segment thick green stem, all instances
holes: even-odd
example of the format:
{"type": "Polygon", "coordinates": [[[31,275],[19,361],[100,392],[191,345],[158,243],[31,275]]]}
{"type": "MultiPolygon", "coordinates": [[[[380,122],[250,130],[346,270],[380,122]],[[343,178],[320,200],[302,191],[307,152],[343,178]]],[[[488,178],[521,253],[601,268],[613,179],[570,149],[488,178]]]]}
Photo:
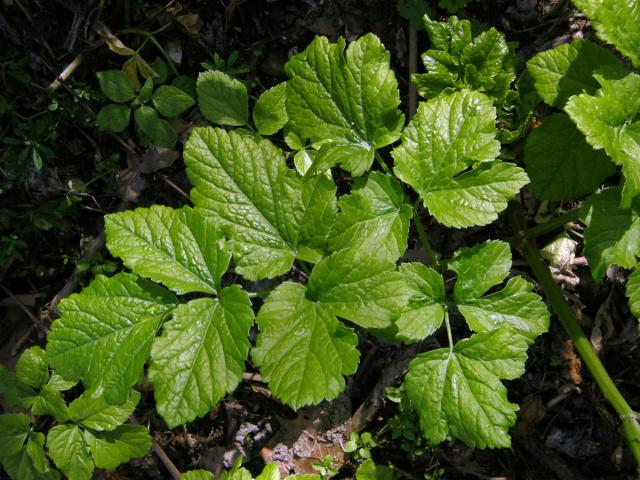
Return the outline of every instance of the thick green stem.
{"type": "Polygon", "coordinates": [[[449,347],[449,352],[450,356],[453,353],[453,349],[454,345],[452,335],[452,330],[450,325],[449,316],[447,311],[445,311],[444,320],[446,328],[449,347]]]}
{"type": "Polygon", "coordinates": [[[418,205],[416,204],[413,209],[413,218],[419,238],[421,242],[425,252],[426,258],[426,264],[429,266],[438,267],[438,260],[426,234],[426,232],[418,211],[418,205]]]}
{"type": "Polygon", "coordinates": [[[547,222],[537,225],[529,229],[523,231],[524,238],[536,238],[550,232],[562,227],[568,223],[579,219],[582,212],[582,208],[576,208],[565,213],[557,217],[552,218],[547,222]]]}
{"type": "Polygon", "coordinates": [[[570,305],[566,301],[559,287],[553,280],[549,271],[533,241],[529,238],[524,238],[521,244],[526,259],[534,274],[542,286],[556,315],[571,339],[576,350],[584,362],[602,393],[618,414],[623,424],[623,429],[631,450],[638,464],[640,465],[640,426],[638,422],[637,413],[632,410],[609,375],[577,320],[570,305]]]}
{"type": "Polygon", "coordinates": [[[389,167],[384,159],[378,151],[376,149],[375,153],[375,157],[378,163],[382,168],[384,172],[391,175],[392,173],[390,167],[389,167]]]}

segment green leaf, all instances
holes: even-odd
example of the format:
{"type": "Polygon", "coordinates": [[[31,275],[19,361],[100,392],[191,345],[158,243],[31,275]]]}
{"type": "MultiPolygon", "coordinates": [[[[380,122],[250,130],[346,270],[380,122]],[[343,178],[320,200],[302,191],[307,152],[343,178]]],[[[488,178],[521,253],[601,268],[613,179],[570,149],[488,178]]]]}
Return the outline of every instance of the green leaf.
{"type": "Polygon", "coordinates": [[[113,469],[126,462],[132,459],[145,456],[150,449],[152,444],[152,440],[146,427],[139,425],[121,425],[114,430],[99,432],[84,430],[84,439],[91,452],[92,457],[96,467],[106,469],[113,469]]]}
{"type": "Polygon", "coordinates": [[[640,154],[640,121],[634,121],[640,110],[640,75],[631,73],[621,78],[611,79],[612,71],[607,71],[606,76],[594,75],[602,88],[597,91],[595,95],[581,94],[570,98],[565,108],[568,114],[595,149],[603,149],[617,164],[622,165],[626,181],[624,187],[622,198],[622,207],[630,207],[633,198],[640,193],[640,165],[637,160],[640,154]]]}
{"type": "Polygon", "coordinates": [[[356,472],[356,480],[394,480],[394,470],[388,467],[380,465],[376,465],[374,461],[370,459],[368,459],[359,466],[356,472]]]}
{"type": "Polygon", "coordinates": [[[517,378],[524,373],[527,345],[523,340],[513,336],[513,332],[506,328],[488,332],[478,333],[467,339],[459,341],[451,351],[447,348],[438,349],[420,355],[411,362],[404,384],[407,394],[420,418],[420,428],[431,442],[438,444],[452,437],[458,438],[473,448],[485,448],[510,447],[511,441],[507,431],[515,422],[518,406],[509,402],[507,398],[507,390],[500,380],[517,378]]]}
{"type": "Polygon", "coordinates": [[[198,104],[203,115],[208,120],[217,124],[235,126],[242,126],[248,123],[248,96],[246,86],[241,82],[220,71],[206,71],[199,74],[197,84],[198,104]]]}
{"type": "Polygon", "coordinates": [[[241,380],[250,346],[248,335],[254,319],[251,303],[247,294],[240,286],[234,285],[221,290],[219,299],[206,298],[193,300],[176,308],[171,319],[163,326],[163,335],[154,342],[152,353],[152,362],[149,372],[149,378],[155,385],[156,408],[170,428],[184,424],[207,413],[225,394],[233,391],[241,380]]]}
{"type": "Polygon", "coordinates": [[[24,351],[20,357],[16,365],[16,376],[17,380],[38,390],[45,385],[49,379],[49,371],[44,350],[38,346],[34,346],[24,351]]]}
{"type": "Polygon", "coordinates": [[[177,88],[181,90],[192,98],[194,98],[197,96],[196,83],[196,79],[186,75],[180,75],[172,80],[172,85],[177,88]]]}
{"type": "Polygon", "coordinates": [[[469,20],[460,20],[454,16],[449,18],[447,22],[437,22],[425,15],[424,22],[431,41],[431,49],[425,52],[421,57],[428,73],[412,75],[412,80],[421,96],[429,99],[444,93],[451,93],[457,90],[468,89],[482,92],[499,103],[504,103],[511,84],[515,79],[515,56],[512,49],[505,39],[504,35],[493,28],[483,32],[474,38],[469,20]]]}
{"type": "Polygon", "coordinates": [[[355,372],[359,358],[357,347],[358,339],[353,330],[342,325],[329,310],[319,303],[309,300],[305,286],[290,282],[284,282],[269,295],[257,316],[256,320],[260,330],[257,340],[257,345],[252,351],[253,362],[259,367],[262,377],[268,382],[270,390],[283,402],[295,409],[308,404],[316,404],[323,400],[336,398],[345,387],[344,376],[355,372]]]}
{"type": "Polygon", "coordinates": [[[120,132],[126,129],[130,123],[131,111],[130,107],[127,105],[111,104],[107,104],[99,111],[96,119],[99,130],[104,131],[120,132]]]}
{"type": "Polygon", "coordinates": [[[615,173],[615,167],[603,151],[594,150],[586,141],[584,136],[566,114],[556,113],[547,118],[540,127],[535,129],[528,135],[524,151],[524,160],[527,172],[531,180],[529,188],[537,198],[547,200],[564,200],[579,197],[594,192],[604,179],[615,173]]]}
{"type": "Polygon", "coordinates": [[[425,14],[429,14],[432,13],[431,8],[426,0],[398,0],[397,5],[397,10],[399,15],[410,22],[412,28],[418,31],[424,30],[424,25],[422,20],[425,14]]]}
{"type": "Polygon", "coordinates": [[[231,242],[237,271],[249,280],[274,277],[288,271],[296,257],[311,261],[318,261],[308,256],[309,250],[322,251],[335,215],[335,185],[327,178],[303,180],[293,171],[287,168],[283,153],[267,140],[211,128],[195,128],[186,146],[184,155],[188,176],[195,188],[191,192],[192,200],[201,213],[212,217],[224,230],[231,242]]]}
{"type": "Polygon", "coordinates": [[[372,153],[360,157],[358,162],[342,164],[351,171],[362,173],[370,168],[374,150],[386,146],[398,139],[404,123],[404,115],[397,109],[400,102],[397,82],[389,62],[390,54],[375,35],[367,34],[349,45],[345,52],[345,41],[342,37],[334,45],[324,37],[316,37],[303,52],[291,58],[284,67],[289,78],[286,89],[286,109],[289,120],[288,127],[303,140],[309,139],[313,142],[334,142],[341,145],[356,145],[372,153]]]}
{"type": "Polygon", "coordinates": [[[121,70],[109,70],[105,71],[97,72],[97,75],[102,92],[111,100],[117,103],[124,103],[133,99],[135,95],[132,83],[126,75],[121,70]]]}
{"type": "Polygon", "coordinates": [[[537,92],[547,104],[559,108],[563,108],[569,98],[574,95],[584,93],[593,94],[600,86],[592,74],[604,66],[608,66],[612,68],[622,68],[621,62],[608,50],[594,43],[580,39],[575,39],[570,43],[564,44],[537,54],[527,62],[527,68],[534,80],[537,92]]]}
{"type": "Polygon", "coordinates": [[[143,104],[147,102],[152,98],[153,92],[154,81],[151,77],[146,79],[139,92],[137,100],[143,104]]]}
{"type": "Polygon", "coordinates": [[[343,196],[338,203],[340,210],[330,234],[329,243],[331,250],[336,251],[342,249],[357,249],[369,256],[394,262],[406,251],[410,219],[413,211],[411,205],[405,203],[405,196],[401,185],[394,177],[373,171],[365,180],[355,182],[350,195],[343,196]]]}
{"type": "Polygon", "coordinates": [[[475,299],[468,299],[458,302],[457,307],[471,329],[476,332],[490,331],[506,327],[510,328],[523,337],[528,344],[532,343],[538,335],[547,331],[549,324],[549,313],[545,305],[537,294],[532,292],[533,285],[521,277],[515,277],[510,279],[505,287],[500,291],[475,299]]]}
{"type": "Polygon", "coordinates": [[[623,268],[633,268],[637,263],[637,258],[640,253],[640,206],[638,200],[633,202],[632,208],[625,209],[620,206],[621,192],[620,188],[614,186],[591,198],[586,206],[585,222],[587,226],[584,235],[584,245],[583,254],[587,257],[593,277],[597,282],[605,275],[609,266],[615,264],[623,268]]]}
{"type": "Polygon", "coordinates": [[[3,467],[9,477],[15,480],[46,480],[59,479],[61,475],[56,471],[51,469],[44,452],[44,434],[37,432],[32,432],[28,435],[26,446],[17,453],[5,457],[3,461],[3,467]]]}
{"type": "Polygon", "coordinates": [[[64,421],[68,418],[67,407],[66,403],[59,391],[53,390],[46,384],[37,395],[33,397],[33,403],[31,406],[32,413],[39,416],[50,415],[60,422],[64,421]]]}
{"type": "Polygon", "coordinates": [[[629,297],[629,303],[630,309],[633,314],[636,318],[640,319],[640,270],[636,269],[627,279],[626,292],[626,296],[629,297]]]}
{"type": "Polygon", "coordinates": [[[173,117],[179,115],[195,104],[195,100],[180,89],[176,87],[167,85],[161,85],[155,92],[153,96],[153,103],[159,113],[166,117],[173,117]]]}
{"type": "Polygon", "coordinates": [[[334,314],[357,324],[365,328],[378,329],[388,328],[400,314],[405,304],[404,290],[405,284],[402,274],[396,271],[394,262],[373,258],[366,258],[352,250],[341,250],[327,257],[317,264],[309,277],[307,298],[321,304],[334,314]]]}
{"type": "Polygon", "coordinates": [[[394,171],[397,177],[414,188],[422,197],[425,205],[439,222],[449,226],[462,227],[487,224],[496,219],[498,213],[506,208],[507,203],[528,180],[523,170],[511,164],[493,161],[499,153],[500,145],[496,139],[495,110],[488,98],[480,93],[464,90],[445,96],[440,96],[419,105],[417,114],[404,131],[401,145],[391,151],[396,163],[394,171]]]}
{"type": "Polygon", "coordinates": [[[573,2],[591,21],[598,37],[602,40],[613,45],[624,55],[630,58],[635,67],[640,67],[640,9],[635,1],[629,0],[573,0],[573,2]]]}
{"type": "Polygon", "coordinates": [[[0,461],[4,462],[6,458],[21,451],[31,430],[30,421],[28,416],[23,414],[13,414],[8,413],[0,415],[0,461]]]}
{"type": "Polygon", "coordinates": [[[47,446],[50,457],[58,468],[71,480],[91,480],[94,469],[94,465],[83,437],[82,432],[78,426],[70,425],[61,425],[53,427],[48,433],[47,438],[47,446]]]}
{"type": "Polygon", "coordinates": [[[400,267],[400,272],[403,276],[410,292],[408,304],[395,324],[398,332],[394,335],[398,340],[410,343],[419,341],[434,333],[440,326],[444,320],[445,310],[443,306],[446,302],[444,282],[441,275],[431,268],[419,263],[403,263],[400,267]]]}
{"type": "Polygon", "coordinates": [[[136,125],[140,132],[153,144],[159,147],[173,149],[177,140],[177,135],[173,126],[165,120],[159,118],[155,110],[151,107],[144,105],[135,110],[134,115],[136,125]]]}
{"type": "Polygon", "coordinates": [[[121,273],[109,278],[99,275],[79,294],[75,294],[63,300],[59,306],[61,318],[55,321],[48,336],[47,356],[51,366],[68,379],[82,379],[88,387],[102,383],[107,401],[116,404],[124,403],[129,396],[129,389],[141,378],[143,366],[160,322],[178,303],[175,296],[161,287],[131,274],[121,273]]]}
{"type": "Polygon", "coordinates": [[[214,480],[214,474],[206,470],[193,470],[180,474],[180,480],[214,480]]]}
{"type": "Polygon", "coordinates": [[[262,93],[254,105],[253,114],[253,121],[259,133],[263,135],[272,135],[278,132],[287,123],[288,119],[286,108],[286,83],[283,82],[262,93]]]}
{"type": "Polygon", "coordinates": [[[122,258],[125,265],[138,274],[163,284],[178,294],[194,292],[215,293],[219,288],[222,275],[226,272],[232,256],[226,247],[222,234],[213,220],[188,207],[178,210],[158,205],[147,208],[141,208],[131,211],[105,215],[105,229],[107,237],[107,246],[112,254],[122,258]]]}
{"type": "Polygon", "coordinates": [[[277,463],[272,463],[266,465],[259,476],[255,480],[280,480],[281,478],[277,463]]]}
{"type": "Polygon", "coordinates": [[[353,176],[360,176],[370,169],[375,155],[375,151],[366,145],[331,141],[323,143],[314,158],[312,164],[306,172],[306,176],[324,172],[336,165],[341,164],[344,169],[350,171],[353,176]]]}
{"type": "Polygon", "coordinates": [[[73,401],[68,408],[69,420],[74,423],[79,424],[85,427],[100,431],[105,430],[109,431],[115,429],[125,422],[133,413],[140,399],[140,395],[136,390],[131,390],[129,397],[122,405],[112,405],[106,402],[103,389],[99,388],[85,391],[82,395],[73,401]]]}
{"type": "Polygon", "coordinates": [[[478,298],[494,286],[502,282],[507,276],[511,268],[512,261],[510,248],[508,243],[501,241],[488,241],[481,244],[477,244],[472,247],[464,248],[456,252],[453,259],[448,263],[447,268],[457,273],[457,277],[454,289],[454,297],[456,301],[463,301],[467,299],[478,298]]]}

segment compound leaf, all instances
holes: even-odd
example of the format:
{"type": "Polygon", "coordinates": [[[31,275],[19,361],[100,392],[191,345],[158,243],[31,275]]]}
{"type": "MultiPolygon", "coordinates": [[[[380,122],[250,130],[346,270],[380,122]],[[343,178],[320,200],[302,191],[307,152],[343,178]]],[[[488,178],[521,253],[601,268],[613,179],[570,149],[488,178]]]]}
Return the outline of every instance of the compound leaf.
{"type": "Polygon", "coordinates": [[[193,300],[176,308],[171,319],[164,324],[162,336],[154,342],[149,378],[154,383],[157,409],[170,428],[183,424],[205,414],[227,393],[233,391],[241,380],[250,346],[248,335],[254,319],[250,300],[246,292],[237,284],[221,290],[219,299],[204,298],[193,300]]]}
{"type": "Polygon", "coordinates": [[[203,115],[208,120],[217,124],[235,126],[242,126],[247,124],[248,118],[248,96],[246,86],[241,82],[220,71],[214,70],[202,72],[198,75],[197,86],[198,104],[203,115]]]}
{"type": "Polygon", "coordinates": [[[396,339],[406,342],[418,342],[435,332],[441,325],[446,311],[443,306],[446,302],[444,282],[441,275],[433,269],[419,263],[403,263],[398,271],[403,275],[410,293],[407,307],[395,323],[397,330],[396,339]]]}
{"type": "Polygon", "coordinates": [[[60,422],[64,421],[68,418],[67,405],[60,392],[45,385],[38,394],[33,397],[33,402],[31,406],[32,413],[39,416],[46,415],[50,415],[60,422]]]}
{"type": "Polygon", "coordinates": [[[640,5],[633,0],[573,0],[574,4],[591,20],[597,35],[600,39],[615,46],[621,53],[630,58],[635,67],[640,67],[640,5]]]}
{"type": "Polygon", "coordinates": [[[404,192],[400,184],[394,177],[373,171],[364,181],[356,181],[350,195],[342,196],[338,203],[340,210],[329,237],[329,247],[334,251],[345,249],[356,249],[372,257],[395,262],[406,250],[410,219],[413,211],[412,207],[405,202],[404,192]]]}
{"type": "Polygon", "coordinates": [[[89,387],[102,384],[105,390],[105,398],[109,403],[120,404],[125,402],[129,396],[129,390],[141,377],[144,363],[148,355],[159,324],[178,302],[175,296],[160,286],[132,274],[120,273],[110,278],[99,275],[80,293],[64,299],[59,306],[61,317],[53,323],[48,337],[47,357],[52,367],[68,379],[80,379],[89,387]]]}
{"type": "Polygon", "coordinates": [[[159,118],[156,110],[148,106],[143,105],[135,110],[134,115],[135,122],[141,136],[145,139],[144,143],[151,143],[159,147],[173,149],[177,140],[177,134],[173,126],[165,120],[159,118]]]}
{"type": "Polygon", "coordinates": [[[395,270],[395,263],[391,261],[364,257],[353,250],[341,250],[327,257],[317,264],[309,277],[307,298],[321,304],[329,311],[338,316],[351,321],[365,328],[378,329],[389,328],[405,306],[405,283],[402,275],[395,270]]]}
{"type": "Polygon", "coordinates": [[[112,254],[122,258],[124,263],[136,273],[163,284],[179,294],[194,292],[215,293],[219,288],[221,277],[227,270],[231,257],[220,231],[213,220],[188,207],[177,210],[165,206],[155,205],[149,208],[141,208],[131,211],[112,214],[105,216],[105,229],[107,237],[107,246],[112,254]]]}
{"type": "Polygon", "coordinates": [[[253,120],[258,132],[262,135],[272,135],[278,132],[287,123],[288,119],[286,108],[286,83],[281,83],[262,93],[254,105],[253,114],[253,120]]]}
{"type": "Polygon", "coordinates": [[[253,362],[260,368],[261,375],[268,383],[271,390],[280,400],[296,409],[307,404],[316,404],[323,400],[336,398],[344,388],[345,384],[343,376],[355,373],[360,355],[357,349],[358,340],[354,331],[340,323],[330,311],[321,304],[310,300],[305,286],[290,282],[284,282],[269,295],[257,316],[256,320],[260,330],[257,340],[257,345],[252,351],[253,362]]]}
{"type": "Polygon", "coordinates": [[[609,266],[615,264],[623,268],[633,268],[637,263],[637,258],[640,252],[640,206],[636,199],[631,208],[624,208],[620,207],[621,191],[619,187],[612,187],[591,198],[586,206],[585,222],[587,226],[584,235],[584,247],[583,252],[589,262],[593,277],[597,282],[605,275],[609,266]]]}
{"type": "Polygon", "coordinates": [[[144,426],[138,425],[121,425],[114,430],[99,432],[84,430],[84,439],[91,452],[92,457],[96,467],[106,469],[113,469],[120,465],[134,458],[145,456],[151,447],[152,441],[148,431],[144,426]]]}
{"type": "Polygon", "coordinates": [[[330,179],[316,180],[308,184],[286,166],[284,155],[268,140],[210,128],[195,128],[187,144],[184,155],[188,176],[195,187],[191,194],[194,203],[201,213],[213,217],[224,229],[231,241],[238,272],[248,279],[270,278],[284,273],[290,269],[296,256],[311,261],[318,261],[305,255],[311,250],[321,249],[319,243],[325,243],[335,212],[335,187],[330,179]]]}
{"type": "Polygon", "coordinates": [[[34,346],[24,351],[20,357],[16,365],[16,376],[17,380],[38,390],[45,385],[49,379],[49,371],[44,350],[38,346],[34,346]]]}
{"type": "Polygon", "coordinates": [[[488,98],[480,93],[464,90],[450,95],[443,95],[420,104],[416,115],[404,131],[401,145],[393,150],[392,154],[396,162],[395,171],[396,176],[413,187],[422,197],[425,205],[440,222],[450,226],[461,227],[486,224],[496,219],[499,212],[506,208],[507,201],[528,181],[525,173],[519,168],[511,164],[494,161],[499,152],[500,144],[496,139],[495,110],[488,98]]]}
{"type": "MultiPolygon", "coordinates": [[[[565,109],[578,128],[586,137],[588,142],[596,149],[603,149],[617,164],[621,165],[626,180],[622,196],[622,207],[630,207],[633,198],[640,193],[640,165],[637,160],[640,154],[640,121],[633,121],[640,111],[640,75],[629,73],[621,78],[611,78],[598,74],[594,76],[602,87],[593,96],[585,93],[570,98],[565,109]]],[[[607,75],[613,75],[612,71],[607,71],[607,75]]]]}
{"type": "Polygon", "coordinates": [[[69,420],[75,423],[94,430],[100,431],[105,430],[107,431],[116,429],[132,415],[140,399],[140,395],[136,390],[131,390],[129,397],[122,405],[111,405],[105,401],[104,392],[102,388],[98,388],[85,391],[81,396],[77,398],[69,405],[68,410],[69,420]]]}
{"type": "Polygon", "coordinates": [[[291,58],[284,67],[289,79],[286,84],[286,109],[289,120],[288,127],[303,140],[309,139],[313,142],[326,142],[325,151],[335,144],[341,148],[347,145],[359,146],[366,154],[358,156],[358,161],[349,160],[350,148],[331,155],[334,162],[341,162],[348,170],[361,175],[371,166],[374,151],[397,140],[404,124],[404,115],[397,109],[400,102],[397,81],[390,66],[389,53],[375,35],[368,34],[349,44],[345,52],[346,41],[341,37],[335,45],[323,37],[316,37],[303,52],[291,58]]]}
{"type": "Polygon", "coordinates": [[[513,336],[513,332],[506,328],[475,334],[470,338],[457,342],[451,352],[448,348],[437,349],[420,355],[411,362],[404,384],[407,394],[420,418],[420,427],[429,440],[436,444],[440,443],[451,437],[459,438],[471,447],[484,448],[510,447],[511,443],[507,430],[515,423],[518,406],[509,402],[507,398],[507,390],[500,380],[517,378],[524,373],[527,345],[525,341],[513,336]]]}
{"type": "Polygon", "coordinates": [[[90,456],[89,450],[84,440],[82,432],[78,426],[72,425],[58,425],[49,430],[47,437],[47,446],[50,457],[58,468],[71,480],[91,480],[94,469],[94,464],[90,456]]]}
{"type": "Polygon", "coordinates": [[[602,181],[616,171],[613,164],[602,150],[594,150],[586,141],[584,136],[566,114],[556,113],[545,119],[541,126],[535,129],[528,135],[524,151],[524,160],[527,172],[531,180],[529,188],[537,198],[548,200],[562,200],[575,198],[594,192],[602,181]]]}
{"type": "Polygon", "coordinates": [[[39,432],[31,432],[28,436],[27,441],[23,448],[17,453],[7,456],[2,460],[4,469],[10,478],[17,480],[46,480],[59,479],[61,475],[56,471],[51,469],[44,452],[44,445],[45,439],[43,434],[39,432]]]}
{"type": "Polygon", "coordinates": [[[499,103],[503,102],[515,77],[515,57],[503,34],[494,28],[484,31],[474,38],[472,34],[470,21],[451,16],[447,22],[434,21],[425,15],[424,22],[431,41],[431,49],[425,52],[421,57],[428,73],[412,75],[412,80],[421,96],[429,99],[444,93],[449,93],[466,88],[482,92],[499,103]]]}
{"type": "Polygon", "coordinates": [[[622,68],[621,62],[608,50],[591,42],[580,39],[575,39],[570,43],[564,44],[537,54],[527,62],[527,68],[533,77],[536,89],[541,98],[549,105],[559,108],[563,108],[569,98],[574,95],[584,93],[593,94],[600,86],[592,74],[604,66],[608,66],[612,68],[622,68]]]}
{"type": "Polygon", "coordinates": [[[190,96],[177,87],[166,85],[161,85],[153,95],[153,103],[159,113],[166,117],[173,117],[179,115],[195,104],[195,100],[190,96]]]}

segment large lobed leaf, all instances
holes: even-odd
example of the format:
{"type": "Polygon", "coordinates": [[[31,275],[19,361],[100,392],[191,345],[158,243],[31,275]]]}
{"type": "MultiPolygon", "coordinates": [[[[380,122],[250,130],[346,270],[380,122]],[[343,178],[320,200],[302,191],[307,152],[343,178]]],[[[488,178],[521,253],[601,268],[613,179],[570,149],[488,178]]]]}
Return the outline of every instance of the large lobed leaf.
{"type": "Polygon", "coordinates": [[[105,397],[110,403],[121,404],[129,397],[129,388],[138,381],[160,322],[178,303],[176,297],[164,288],[131,274],[121,273],[109,278],[99,275],[81,293],[72,295],[61,302],[59,308],[62,316],[53,323],[48,337],[47,356],[50,364],[67,379],[82,380],[88,387],[102,384],[105,390],[105,397]]]}
{"type": "Polygon", "coordinates": [[[156,205],[149,208],[140,208],[133,211],[112,214],[105,216],[105,229],[107,237],[107,246],[113,255],[122,258],[125,264],[138,274],[165,285],[179,294],[194,292],[215,293],[219,289],[221,277],[227,270],[231,257],[221,233],[212,219],[205,217],[188,207],[178,210],[162,206],[156,205]]]}
{"type": "Polygon", "coordinates": [[[389,61],[390,54],[375,35],[369,33],[350,44],[345,52],[346,41],[341,37],[337,43],[330,43],[326,37],[316,37],[303,52],[291,58],[284,67],[289,78],[286,89],[286,110],[289,121],[288,127],[303,140],[324,143],[320,154],[332,159],[325,168],[340,163],[355,175],[360,175],[370,168],[376,150],[397,140],[404,124],[404,115],[397,109],[400,102],[397,82],[389,61]]]}
{"type": "Polygon", "coordinates": [[[597,36],[604,41],[614,45],[620,52],[630,58],[635,67],[640,67],[640,4],[635,0],[573,0],[574,4],[590,19],[596,31],[597,36]]]}
{"type": "Polygon", "coordinates": [[[441,348],[420,355],[411,362],[404,384],[407,393],[420,418],[420,428],[432,443],[440,443],[451,437],[459,438],[471,447],[484,448],[509,447],[512,443],[507,431],[515,423],[518,406],[508,401],[506,388],[499,380],[516,378],[524,373],[527,344],[523,340],[513,336],[513,332],[508,329],[498,329],[493,331],[478,333],[467,339],[457,342],[453,349],[441,348]]]}
{"type": "Polygon", "coordinates": [[[640,111],[640,75],[629,73],[621,77],[619,72],[606,70],[604,74],[594,75],[601,87],[594,95],[582,94],[570,98],[565,109],[580,131],[585,135],[588,142],[596,149],[603,149],[617,164],[622,165],[622,170],[626,180],[622,194],[621,205],[626,208],[630,207],[633,200],[640,192],[640,121],[634,120],[640,111]]]}
{"type": "Polygon", "coordinates": [[[329,245],[332,251],[351,248],[369,256],[388,260],[394,262],[406,251],[410,219],[413,211],[411,205],[405,203],[405,195],[401,185],[394,177],[373,171],[364,181],[357,181],[352,188],[351,194],[341,197],[338,203],[340,211],[332,228],[329,239],[329,245]]]}
{"type": "Polygon", "coordinates": [[[358,339],[353,330],[342,325],[324,305],[308,300],[306,286],[286,281],[273,291],[266,300],[256,319],[260,331],[256,346],[252,351],[252,358],[272,391],[280,400],[296,409],[304,405],[318,403],[322,400],[336,398],[344,388],[345,384],[343,376],[354,373],[358,365],[359,355],[357,348],[358,339]]]}
{"type": "Polygon", "coordinates": [[[610,68],[621,69],[623,64],[608,50],[591,42],[580,39],[575,39],[570,43],[564,44],[537,54],[527,62],[527,68],[534,80],[537,92],[547,104],[562,109],[571,96],[583,93],[594,94],[600,85],[593,76],[596,71],[606,66],[610,68]]]}
{"type": "Polygon", "coordinates": [[[556,113],[545,119],[542,125],[531,132],[527,138],[524,153],[524,160],[527,172],[532,181],[529,188],[538,199],[553,200],[564,200],[579,197],[593,192],[603,180],[615,172],[615,168],[613,164],[602,150],[594,150],[586,141],[584,136],[566,114],[556,113]]]}
{"type": "Polygon", "coordinates": [[[151,354],[152,362],[149,371],[149,378],[155,385],[156,408],[170,428],[183,424],[205,414],[227,393],[233,391],[241,380],[250,346],[248,334],[254,318],[250,300],[246,292],[236,284],[222,290],[218,299],[205,298],[193,300],[176,308],[171,319],[163,326],[163,335],[155,341],[151,354]]]}
{"type": "Polygon", "coordinates": [[[188,175],[194,186],[191,195],[195,205],[202,214],[210,216],[223,227],[231,240],[238,273],[253,280],[280,275],[289,270],[295,258],[316,262],[321,258],[326,247],[326,240],[335,215],[335,184],[323,175],[304,180],[286,166],[283,153],[269,141],[233,132],[209,128],[195,128],[187,144],[184,156],[188,175]]]}
{"type": "Polygon", "coordinates": [[[512,164],[495,161],[501,146],[496,139],[495,110],[490,100],[481,93],[464,90],[450,95],[442,95],[419,105],[417,114],[404,131],[401,145],[392,151],[396,164],[394,171],[396,176],[413,187],[421,196],[425,205],[436,219],[446,225],[454,227],[466,227],[474,225],[484,225],[496,219],[499,212],[505,209],[508,201],[529,181],[522,169],[512,164]]]}
{"type": "Polygon", "coordinates": [[[612,187],[599,194],[592,197],[585,206],[586,215],[584,220],[587,226],[584,235],[584,246],[583,253],[588,259],[593,278],[598,282],[606,273],[608,268],[614,264],[624,268],[633,268],[637,263],[637,258],[640,253],[640,206],[638,200],[634,201],[631,208],[621,208],[620,203],[622,194],[620,187],[612,187]]]}

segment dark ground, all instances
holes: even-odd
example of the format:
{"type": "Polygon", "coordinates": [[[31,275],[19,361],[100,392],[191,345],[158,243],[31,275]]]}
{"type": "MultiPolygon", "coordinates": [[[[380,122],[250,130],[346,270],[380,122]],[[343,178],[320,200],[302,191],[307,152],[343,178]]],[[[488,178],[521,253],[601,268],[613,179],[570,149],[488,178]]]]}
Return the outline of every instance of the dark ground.
{"type": "MultiPolygon", "coordinates": [[[[71,280],[76,261],[85,255],[100,234],[103,215],[124,206],[160,204],[179,206],[185,202],[173,185],[186,192],[190,190],[180,158],[167,168],[139,176],[136,160],[142,151],[129,131],[119,136],[128,148],[111,136],[97,131],[85,106],[97,111],[101,102],[95,71],[121,67],[122,59],[105,48],[96,32],[97,2],[81,0],[5,0],[0,8],[0,77],[2,95],[14,104],[15,115],[0,117],[0,136],[7,138],[25,121],[34,136],[37,119],[47,119],[40,139],[53,151],[39,172],[29,163],[17,167],[4,159],[0,166],[0,283],[0,361],[11,368],[22,349],[45,341],[32,319],[50,322],[50,301],[71,280]],[[82,51],[86,57],[64,87],[49,96],[42,90],[82,51]],[[19,257],[7,250],[13,236],[26,244],[13,243],[19,257]],[[53,99],[58,110],[46,112],[53,99]],[[121,190],[128,185],[128,198],[121,190]]],[[[467,478],[554,479],[635,479],[635,465],[621,438],[619,421],[579,361],[561,326],[553,322],[549,333],[542,336],[531,350],[526,375],[509,383],[509,399],[521,405],[519,422],[512,431],[513,449],[483,451],[470,449],[456,441],[435,447],[415,446],[409,455],[386,429],[372,452],[377,464],[391,463],[409,474],[408,478],[467,478]]],[[[162,44],[182,53],[179,72],[195,77],[214,51],[225,57],[235,50],[250,72],[239,76],[247,81],[253,101],[265,89],[284,79],[283,66],[290,55],[303,49],[316,34],[352,39],[372,30],[391,52],[404,103],[408,92],[408,25],[397,13],[394,0],[334,0],[188,1],[178,2],[108,1],[100,18],[114,33],[128,25],[154,30],[186,12],[199,15],[202,28],[173,25],[158,36],[162,44]]],[[[258,471],[266,457],[288,461],[286,448],[275,446],[306,429],[307,437],[322,436],[321,451],[296,444],[306,456],[315,457],[342,451],[303,417],[324,419],[321,428],[344,434],[345,423],[364,400],[370,397],[382,373],[397,379],[407,347],[385,344],[369,336],[361,339],[362,362],[358,373],[349,380],[347,392],[337,402],[297,414],[272,399],[263,384],[250,376],[206,417],[170,432],[154,411],[152,392],[143,385],[143,398],[136,413],[181,472],[195,468],[215,470],[241,453],[251,467],[258,471]]],[[[579,282],[569,295],[586,328],[595,326],[593,339],[601,342],[601,358],[631,405],[640,406],[640,354],[635,319],[629,313],[623,287],[624,272],[611,272],[604,284],[594,284],[586,267],[575,270],[579,282]]],[[[575,35],[591,36],[587,23],[566,2],[540,1],[503,2],[497,0],[472,3],[462,14],[495,26],[520,45],[521,60],[575,35]]],[[[428,224],[438,252],[446,257],[461,246],[483,240],[508,236],[510,227],[503,220],[481,229],[445,230],[428,224]]],[[[168,478],[168,473],[152,453],[113,472],[97,473],[97,478],[168,478]]],[[[375,434],[398,413],[395,403],[383,402],[364,429],[375,434]]],[[[106,250],[98,248],[99,256],[84,264],[96,271],[115,267],[106,250]]],[[[353,478],[356,464],[347,457],[336,478],[353,478]]],[[[514,270],[523,275],[529,274],[515,252],[514,270]]],[[[411,233],[410,254],[419,256],[415,232],[411,233]]],[[[428,47],[424,33],[418,33],[418,53],[428,47]]],[[[128,45],[139,45],[139,36],[121,35],[128,45]]],[[[302,459],[295,468],[309,468],[314,459],[302,459]]],[[[143,52],[151,61],[158,53],[148,46],[143,52]]],[[[196,119],[186,117],[185,129],[196,119]]],[[[532,217],[539,205],[530,205],[532,217]]],[[[91,275],[78,278],[83,285],[91,275]]]]}

